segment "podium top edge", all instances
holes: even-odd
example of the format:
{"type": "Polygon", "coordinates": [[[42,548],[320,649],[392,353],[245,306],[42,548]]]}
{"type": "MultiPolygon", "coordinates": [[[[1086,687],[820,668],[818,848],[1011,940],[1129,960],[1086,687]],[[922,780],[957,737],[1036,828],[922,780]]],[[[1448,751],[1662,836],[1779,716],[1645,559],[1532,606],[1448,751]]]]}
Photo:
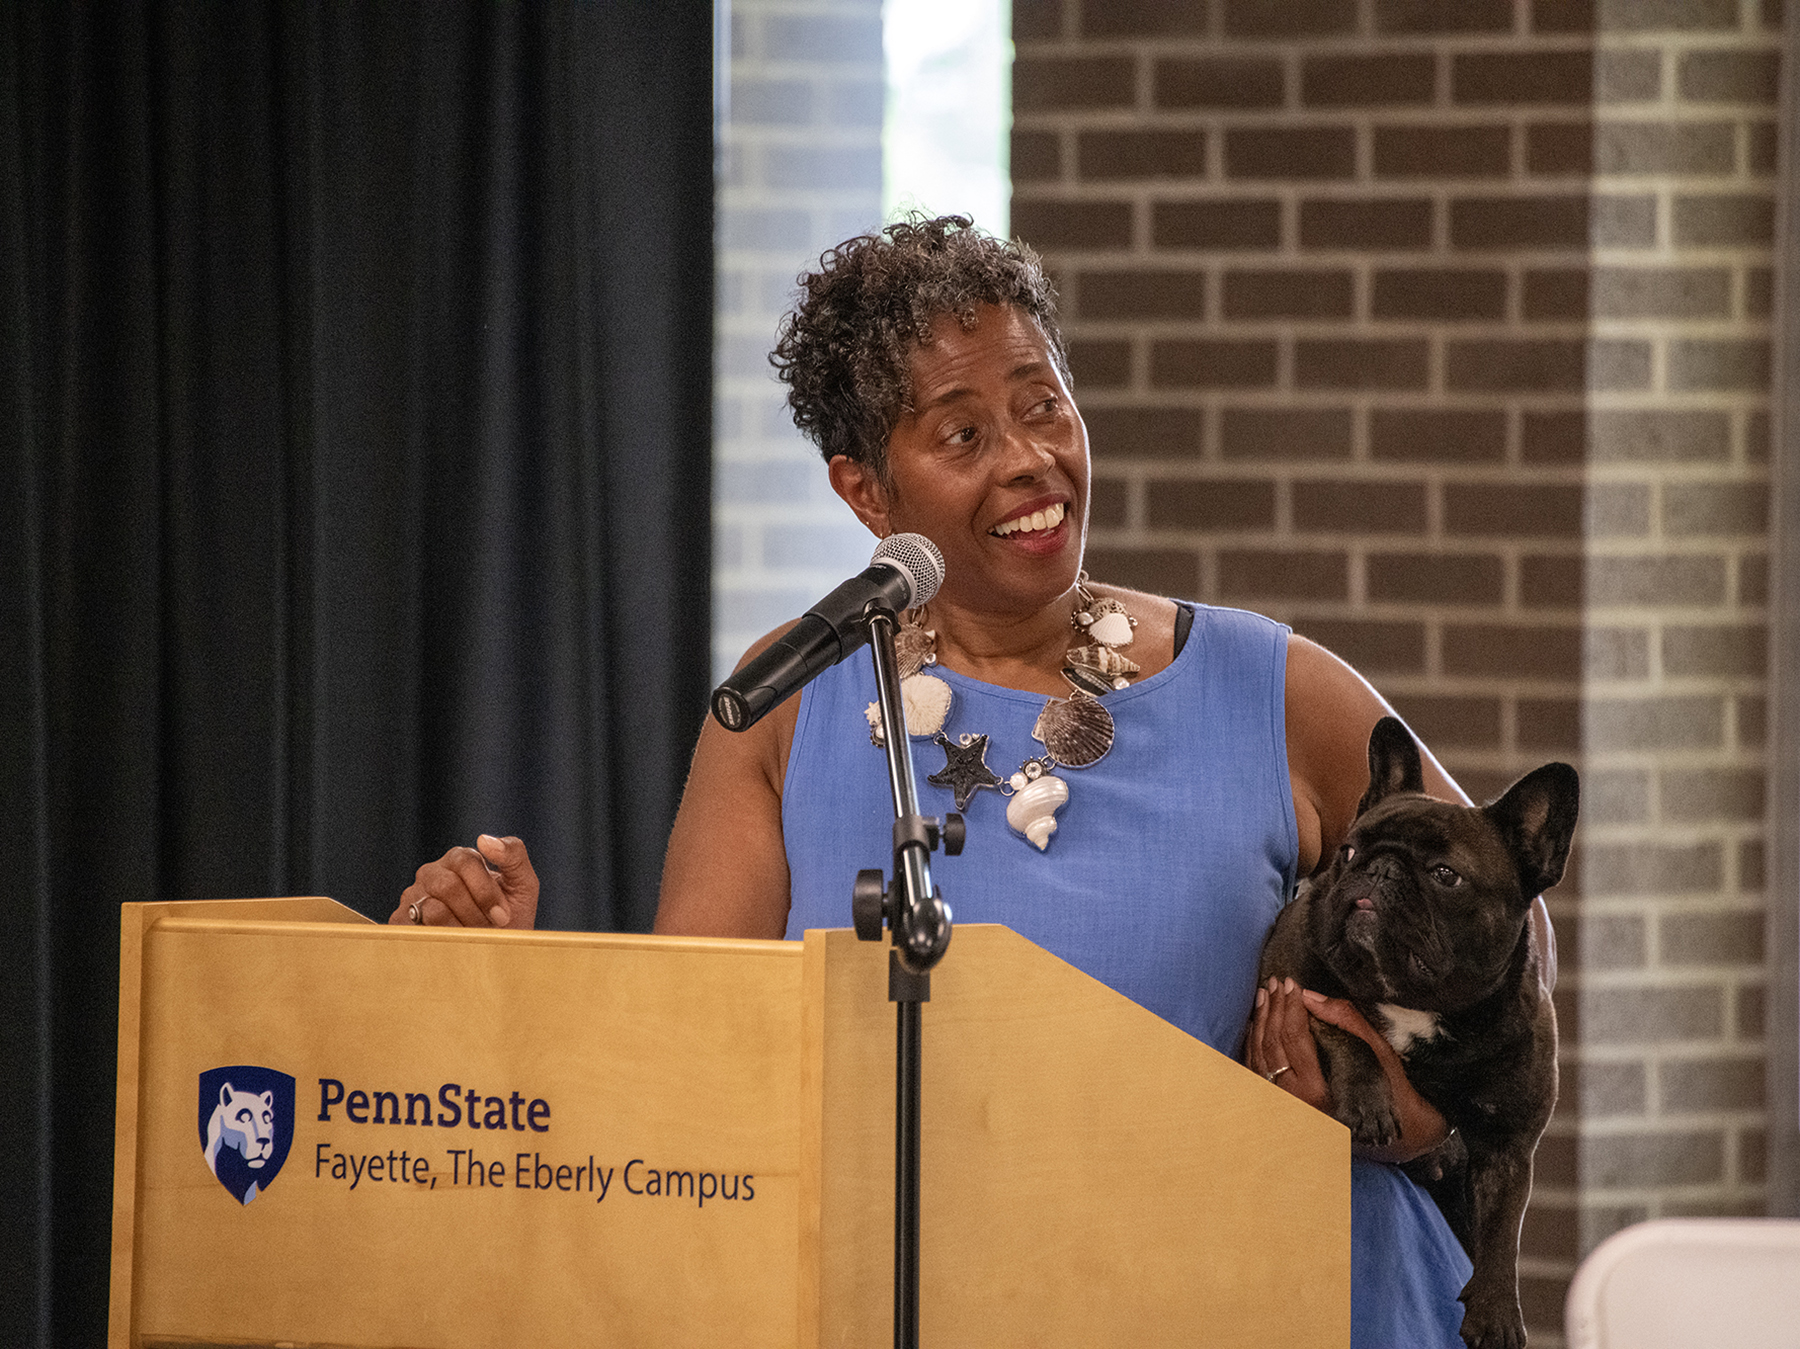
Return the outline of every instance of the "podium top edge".
{"type": "Polygon", "coordinates": [[[309,921],[179,917],[155,919],[149,930],[158,933],[309,936],[342,939],[496,943],[521,942],[535,945],[687,952],[714,951],[793,958],[802,956],[802,943],[777,939],[719,938],[644,934],[474,929],[309,921]]]}

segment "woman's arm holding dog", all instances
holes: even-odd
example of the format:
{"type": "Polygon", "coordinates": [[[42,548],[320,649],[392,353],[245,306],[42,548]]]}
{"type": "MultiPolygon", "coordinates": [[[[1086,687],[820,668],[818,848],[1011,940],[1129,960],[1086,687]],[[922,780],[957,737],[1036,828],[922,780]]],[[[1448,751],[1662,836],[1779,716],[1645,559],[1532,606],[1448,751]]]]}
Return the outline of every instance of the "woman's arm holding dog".
{"type": "Polygon", "coordinates": [[[1309,1023],[1315,1017],[1361,1038],[1377,1055],[1399,1118],[1402,1136],[1382,1149],[1352,1145],[1358,1155],[1389,1163],[1404,1163],[1431,1150],[1444,1140],[1449,1128],[1441,1114],[1412,1087],[1399,1056],[1351,1003],[1299,988],[1292,980],[1282,982],[1272,979],[1256,993],[1256,1009],[1246,1046],[1246,1063],[1265,1077],[1275,1072],[1275,1083],[1325,1113],[1332,1113],[1333,1104],[1309,1023]]]}

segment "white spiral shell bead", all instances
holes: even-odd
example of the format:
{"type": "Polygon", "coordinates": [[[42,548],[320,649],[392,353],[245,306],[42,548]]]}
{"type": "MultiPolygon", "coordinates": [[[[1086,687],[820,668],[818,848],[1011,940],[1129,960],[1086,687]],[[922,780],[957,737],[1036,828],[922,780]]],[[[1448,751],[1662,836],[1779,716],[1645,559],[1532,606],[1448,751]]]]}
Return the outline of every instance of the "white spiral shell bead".
{"type": "Polygon", "coordinates": [[[1045,775],[1030,782],[1012,795],[1006,810],[1006,820],[1010,827],[1022,834],[1042,852],[1057,828],[1055,814],[1067,803],[1069,792],[1066,782],[1053,775],[1045,775]]]}

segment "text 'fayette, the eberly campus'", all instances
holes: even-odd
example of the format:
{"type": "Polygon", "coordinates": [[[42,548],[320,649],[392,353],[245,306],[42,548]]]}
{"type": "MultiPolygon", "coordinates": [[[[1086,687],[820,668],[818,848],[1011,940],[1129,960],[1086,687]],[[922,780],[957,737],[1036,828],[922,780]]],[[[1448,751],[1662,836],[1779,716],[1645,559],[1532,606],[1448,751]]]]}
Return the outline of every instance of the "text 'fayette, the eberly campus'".
{"type": "MultiPolygon", "coordinates": [[[[749,1201],[754,1199],[754,1175],[656,1167],[637,1157],[620,1167],[597,1164],[593,1155],[574,1162],[546,1161],[538,1151],[513,1153],[511,1158],[480,1158],[473,1147],[442,1150],[447,1163],[434,1170],[429,1159],[409,1149],[370,1153],[336,1150],[329,1140],[315,1143],[315,1178],[342,1181],[353,1191],[365,1182],[419,1185],[433,1190],[446,1169],[448,1185],[590,1194],[597,1203],[605,1200],[616,1176],[624,1193],[635,1196],[691,1199],[702,1209],[708,1200],[749,1201]]],[[[504,1097],[484,1095],[476,1088],[449,1081],[439,1086],[435,1118],[430,1094],[420,1092],[350,1089],[339,1079],[320,1077],[318,1122],[337,1122],[336,1107],[348,1123],[549,1133],[551,1108],[547,1100],[511,1091],[504,1097]]]]}

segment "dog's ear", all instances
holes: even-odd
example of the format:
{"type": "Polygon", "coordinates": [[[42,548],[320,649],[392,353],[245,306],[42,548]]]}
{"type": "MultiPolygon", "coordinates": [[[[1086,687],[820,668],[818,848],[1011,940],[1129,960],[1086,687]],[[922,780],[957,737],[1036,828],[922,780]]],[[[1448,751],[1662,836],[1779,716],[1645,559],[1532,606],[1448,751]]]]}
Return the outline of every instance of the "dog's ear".
{"type": "Polygon", "coordinates": [[[1519,873],[1523,897],[1529,900],[1561,881],[1566,864],[1579,809],[1579,784],[1577,771],[1565,763],[1553,763],[1542,766],[1519,780],[1501,797],[1485,809],[1513,854],[1519,873]]]}
{"type": "Polygon", "coordinates": [[[1388,796],[1398,792],[1423,792],[1423,781],[1421,757],[1411,734],[1402,722],[1391,716],[1384,716],[1372,730],[1369,745],[1370,783],[1358,806],[1357,814],[1361,815],[1388,796]]]}

